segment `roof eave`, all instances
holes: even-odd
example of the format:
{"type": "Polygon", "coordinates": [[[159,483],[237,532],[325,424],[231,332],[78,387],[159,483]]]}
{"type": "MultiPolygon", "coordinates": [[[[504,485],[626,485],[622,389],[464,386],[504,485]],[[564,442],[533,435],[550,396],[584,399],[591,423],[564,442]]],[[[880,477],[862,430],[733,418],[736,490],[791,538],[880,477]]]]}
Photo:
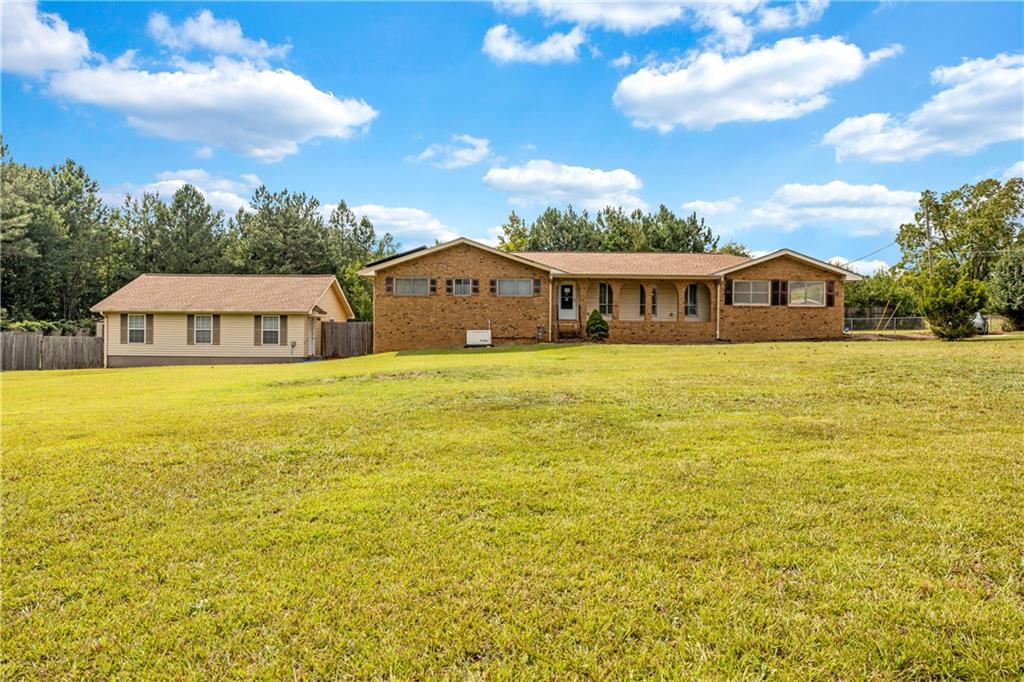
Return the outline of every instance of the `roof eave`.
{"type": "Polygon", "coordinates": [[[728,274],[746,269],[750,267],[784,256],[788,256],[815,266],[844,276],[845,281],[859,281],[863,279],[861,275],[836,265],[800,253],[785,247],[755,259],[752,259],[718,271],[714,274],[716,278],[721,278],[728,274]]]}
{"type": "Polygon", "coordinates": [[[377,269],[385,269],[441,251],[460,244],[467,244],[501,257],[503,257],[551,274],[564,274],[562,271],[539,262],[531,260],[510,252],[505,252],[487,245],[465,237],[459,237],[449,241],[409,253],[405,256],[400,257],[380,263],[384,268],[376,266],[363,268],[357,272],[362,277],[371,278],[375,277],[377,269]]]}

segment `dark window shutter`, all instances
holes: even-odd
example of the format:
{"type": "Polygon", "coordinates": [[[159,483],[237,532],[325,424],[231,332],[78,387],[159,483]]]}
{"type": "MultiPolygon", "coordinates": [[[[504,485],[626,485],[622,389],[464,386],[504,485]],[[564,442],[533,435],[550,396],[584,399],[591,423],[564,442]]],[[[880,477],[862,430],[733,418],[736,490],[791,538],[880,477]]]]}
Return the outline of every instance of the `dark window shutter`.
{"type": "Polygon", "coordinates": [[[780,283],[780,289],[779,304],[783,306],[788,306],[788,280],[782,280],[780,283]]]}
{"type": "Polygon", "coordinates": [[[254,345],[262,345],[262,315],[254,315],[254,345]]]}
{"type": "Polygon", "coordinates": [[[389,276],[385,278],[385,293],[389,294],[393,294],[393,282],[394,278],[389,276]]]}
{"type": "Polygon", "coordinates": [[[474,295],[478,295],[479,293],[479,279],[473,279],[472,282],[472,294],[474,295]]]}
{"type": "Polygon", "coordinates": [[[281,315],[279,318],[279,345],[284,346],[288,345],[288,315],[281,315]]]}
{"type": "Polygon", "coordinates": [[[220,345],[220,315],[212,315],[212,341],[213,345],[220,345]]]}
{"type": "Polygon", "coordinates": [[[732,279],[725,279],[725,285],[724,304],[732,306],[733,302],[732,279]]]}
{"type": "Polygon", "coordinates": [[[772,306],[776,306],[780,305],[780,280],[776,280],[772,279],[770,283],[770,303],[772,306]]]}
{"type": "Polygon", "coordinates": [[[145,333],[146,337],[145,342],[147,344],[153,344],[154,341],[153,336],[154,318],[153,314],[146,314],[146,329],[145,333]]]}
{"type": "Polygon", "coordinates": [[[120,344],[127,344],[128,340],[128,315],[123,313],[120,316],[120,344]]]}
{"type": "Polygon", "coordinates": [[[490,279],[490,294],[492,295],[496,295],[497,293],[497,280],[495,279],[490,279]]]}
{"type": "Polygon", "coordinates": [[[437,280],[434,278],[429,278],[429,294],[434,296],[437,292],[437,280]]]}
{"type": "Polygon", "coordinates": [[[453,278],[446,278],[445,283],[445,289],[447,295],[453,295],[453,278]]]}
{"type": "Polygon", "coordinates": [[[533,278],[533,295],[538,297],[541,293],[541,284],[542,280],[538,278],[533,278]]]}
{"type": "Polygon", "coordinates": [[[826,283],[826,305],[829,307],[834,307],[835,303],[835,282],[829,279],[826,283]]]}
{"type": "Polygon", "coordinates": [[[193,345],[194,343],[195,316],[190,313],[187,317],[187,337],[186,341],[187,345],[193,345]]]}
{"type": "Polygon", "coordinates": [[[639,313],[641,316],[645,316],[646,300],[646,294],[644,286],[640,284],[639,295],[639,313]]]}

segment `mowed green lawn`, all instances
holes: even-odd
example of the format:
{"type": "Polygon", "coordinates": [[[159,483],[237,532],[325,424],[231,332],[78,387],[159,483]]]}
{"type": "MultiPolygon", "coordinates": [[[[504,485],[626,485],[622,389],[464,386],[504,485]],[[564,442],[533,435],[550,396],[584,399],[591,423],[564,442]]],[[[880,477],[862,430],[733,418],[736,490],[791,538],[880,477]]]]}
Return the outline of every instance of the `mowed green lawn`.
{"type": "Polygon", "coordinates": [[[6,374],[3,378],[3,678],[219,679],[512,678],[1021,678],[1024,669],[1024,335],[962,342],[908,341],[713,346],[567,346],[390,355],[289,366],[229,366],[6,374]]]}

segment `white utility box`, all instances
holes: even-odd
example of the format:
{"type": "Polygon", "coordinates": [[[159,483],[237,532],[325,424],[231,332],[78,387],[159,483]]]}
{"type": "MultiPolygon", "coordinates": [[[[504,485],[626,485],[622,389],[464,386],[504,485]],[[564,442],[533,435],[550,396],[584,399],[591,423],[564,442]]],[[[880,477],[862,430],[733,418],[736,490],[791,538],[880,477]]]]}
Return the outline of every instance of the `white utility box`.
{"type": "Polygon", "coordinates": [[[492,339],[491,330],[467,330],[466,335],[466,347],[488,346],[492,346],[492,339]]]}

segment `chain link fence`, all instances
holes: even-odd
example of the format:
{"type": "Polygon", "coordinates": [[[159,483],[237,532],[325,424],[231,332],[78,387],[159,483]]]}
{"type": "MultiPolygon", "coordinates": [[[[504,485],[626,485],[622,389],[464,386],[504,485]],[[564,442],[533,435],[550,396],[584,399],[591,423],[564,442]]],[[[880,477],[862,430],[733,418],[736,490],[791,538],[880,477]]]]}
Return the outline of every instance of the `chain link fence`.
{"type": "Polygon", "coordinates": [[[885,330],[898,331],[910,331],[927,330],[928,328],[925,318],[921,316],[906,316],[904,317],[854,317],[844,318],[844,329],[848,331],[881,331],[885,330]]]}

